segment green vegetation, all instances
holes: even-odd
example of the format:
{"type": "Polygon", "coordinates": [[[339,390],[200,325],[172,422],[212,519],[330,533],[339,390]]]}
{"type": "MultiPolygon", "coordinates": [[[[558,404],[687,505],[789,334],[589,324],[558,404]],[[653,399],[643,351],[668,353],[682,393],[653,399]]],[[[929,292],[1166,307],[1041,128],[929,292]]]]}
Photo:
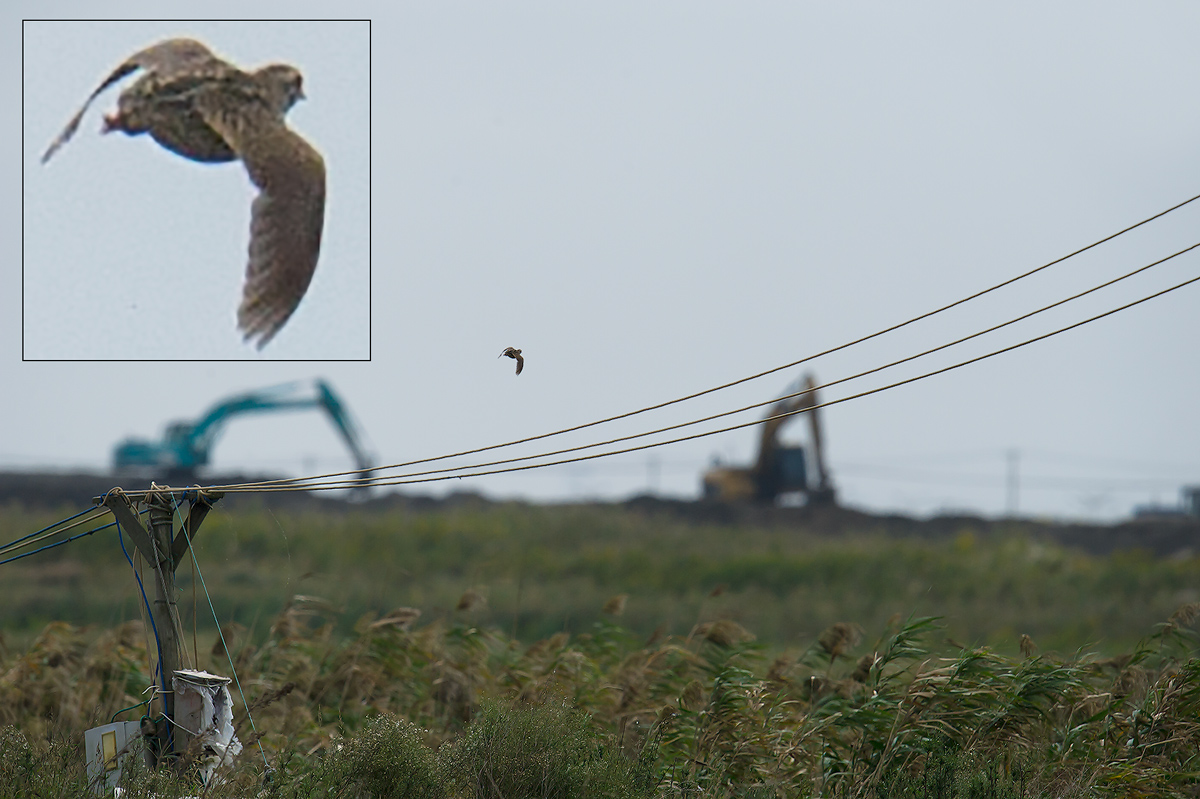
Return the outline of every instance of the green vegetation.
{"type": "MultiPolygon", "coordinates": [[[[361,797],[856,797],[1200,796],[1200,560],[1123,553],[1102,558],[1064,550],[1012,530],[996,539],[968,527],[942,540],[890,540],[870,530],[835,539],[810,531],[697,525],[610,508],[500,506],[429,513],[213,513],[195,545],[229,648],[216,638],[201,591],[193,640],[188,566],[180,567],[186,665],[240,677],[254,722],[234,690],[238,736],[247,745],[230,773],[204,796],[361,797]]],[[[0,648],[0,786],[5,797],[86,797],[81,732],[145,699],[153,640],[139,618],[141,599],[120,548],[109,531],[4,568],[0,589],[7,646],[0,648]]],[[[193,779],[130,767],[127,796],[182,797],[200,793],[193,779]]],[[[11,510],[2,518],[5,541],[55,520],[11,510]]],[[[127,709],[126,719],[159,710],[127,709]]]]}
{"type": "MultiPolygon", "coordinates": [[[[310,599],[297,598],[272,624],[266,641],[233,652],[254,716],[254,734],[241,702],[234,720],[244,741],[259,739],[274,770],[265,787],[267,797],[646,797],[906,797],[1195,796],[1200,789],[1200,650],[1193,626],[1200,617],[1200,604],[1184,606],[1124,657],[1064,659],[1027,652],[1012,659],[982,647],[934,657],[926,644],[938,632],[935,619],[914,619],[891,626],[868,645],[855,624],[835,624],[800,654],[767,659],[749,631],[729,620],[698,624],[690,636],[640,645],[612,618],[575,637],[561,633],[528,646],[463,621],[416,626],[410,614],[360,621],[352,638],[335,642],[330,618],[310,599]]],[[[84,645],[77,631],[62,624],[49,626],[28,651],[4,664],[0,685],[0,785],[21,786],[16,797],[85,797],[79,732],[135,701],[148,677],[128,670],[145,656],[133,622],[84,645]]],[[[206,797],[254,796],[263,785],[263,760],[253,743],[206,797]]],[[[134,767],[126,777],[131,797],[178,797],[197,793],[195,781],[134,767]]],[[[204,652],[197,665],[218,669],[223,653],[204,652]]]]}
{"type": "MultiPolygon", "coordinates": [[[[321,597],[340,610],[337,633],[349,634],[356,618],[402,606],[420,609],[423,621],[452,620],[459,597],[470,588],[486,599],[474,620],[527,641],[589,630],[609,596],[629,594],[623,624],[637,636],[685,635],[697,621],[726,617],[752,630],[773,651],[801,647],[835,622],[851,619],[869,629],[881,629],[894,614],[939,616],[953,640],[1015,654],[1019,635],[1028,634],[1044,649],[1070,654],[1080,649],[1115,655],[1129,650],[1150,626],[1187,602],[1200,601],[1200,555],[1157,559],[1137,551],[1098,556],[1066,550],[1036,537],[1020,523],[992,536],[969,524],[939,539],[889,538],[870,526],[836,538],[817,529],[700,524],[608,506],[537,507],[502,505],[428,512],[224,510],[219,504],[201,529],[194,546],[220,621],[249,629],[257,641],[265,636],[265,625],[294,593],[321,597]]],[[[25,646],[51,620],[108,627],[139,617],[141,600],[112,528],[60,548],[1,567],[0,606],[5,608],[3,630],[11,647],[25,646]]],[[[10,540],[72,513],[26,513],[0,509],[0,541],[10,540]]],[[[186,626],[190,634],[193,580],[190,560],[178,569],[186,626]]],[[[200,636],[210,644],[216,630],[201,591],[196,616],[200,636]]]]}

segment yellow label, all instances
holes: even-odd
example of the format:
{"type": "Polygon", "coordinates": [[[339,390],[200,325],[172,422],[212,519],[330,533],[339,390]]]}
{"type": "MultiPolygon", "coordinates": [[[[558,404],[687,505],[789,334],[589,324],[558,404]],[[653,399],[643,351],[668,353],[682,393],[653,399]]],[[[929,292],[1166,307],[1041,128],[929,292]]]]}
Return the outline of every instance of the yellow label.
{"type": "Polygon", "coordinates": [[[118,766],[116,758],[117,753],[116,732],[113,730],[102,733],[101,739],[102,757],[104,768],[106,772],[115,770],[118,766]]]}

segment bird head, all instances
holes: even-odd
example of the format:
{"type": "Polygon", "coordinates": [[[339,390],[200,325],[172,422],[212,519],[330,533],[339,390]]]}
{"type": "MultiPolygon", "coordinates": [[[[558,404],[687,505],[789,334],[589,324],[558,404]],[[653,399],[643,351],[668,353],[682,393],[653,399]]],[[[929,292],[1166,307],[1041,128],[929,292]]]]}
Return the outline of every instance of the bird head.
{"type": "Polygon", "coordinates": [[[267,92],[272,108],[281,114],[286,113],[298,100],[305,99],[302,75],[297,69],[289,65],[281,64],[272,64],[257,70],[255,75],[267,92]]]}

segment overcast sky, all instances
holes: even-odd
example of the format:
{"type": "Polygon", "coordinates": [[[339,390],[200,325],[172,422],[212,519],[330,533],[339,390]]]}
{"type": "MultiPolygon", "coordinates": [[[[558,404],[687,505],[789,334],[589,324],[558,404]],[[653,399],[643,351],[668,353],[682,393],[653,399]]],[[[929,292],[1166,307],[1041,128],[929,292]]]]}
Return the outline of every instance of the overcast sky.
{"type": "MultiPolygon", "coordinates": [[[[314,376],[327,377],[361,422],[380,463],[414,460],[543,433],[672,399],[797,360],[913,317],[1043,264],[1200,193],[1197,147],[1200,7],[1194,3],[689,3],[338,3],[336,13],[372,23],[18,22],[50,6],[17,2],[2,10],[10,70],[22,69],[23,100],[7,82],[9,108],[21,107],[22,176],[10,174],[3,327],[9,345],[0,368],[6,396],[0,467],[106,467],[118,439],[157,436],[170,419],[195,417],[228,394],[314,376]],[[241,66],[284,60],[303,70],[307,96],[288,121],[324,154],[330,179],[324,245],[314,284],[294,317],[262,354],[241,343],[235,325],[253,190],[239,164],[195,165],[142,138],[97,135],[120,91],[103,94],[72,141],[45,167],[38,157],[92,89],[124,58],[159,38],[192,35],[241,66]],[[244,362],[42,363],[56,359],[248,359],[244,362]],[[507,345],[524,349],[524,374],[496,357],[507,345]],[[272,359],[367,359],[371,362],[271,363],[272,359]]],[[[827,409],[823,419],[834,480],[844,503],[876,511],[1004,513],[1009,501],[1007,474],[1016,452],[1019,513],[1070,518],[1120,519],[1141,503],[1176,504],[1181,484],[1200,484],[1200,283],[1129,310],[985,362],[827,409]]],[[[708,397],[520,449],[520,455],[635,433],[772,398],[808,369],[827,383],[975,332],[1091,287],[1200,241],[1200,200],[1117,240],[959,308],[875,340],[708,397]]],[[[692,498],[714,455],[731,465],[752,460],[756,435],[748,429],[573,466],[433,484],[422,491],[468,490],[527,499],[621,498],[644,491],[692,498]]],[[[302,474],[352,466],[329,422],[311,411],[242,418],[229,425],[215,450],[215,469],[302,474]]],[[[971,358],[1052,330],[1200,275],[1196,251],[1089,297],[970,343],[824,392],[826,401],[971,358]]],[[[208,3],[212,16],[276,14],[283,5],[208,3]]],[[[130,19],[160,13],[160,4],[108,2],[105,12],[130,19]]],[[[331,6],[295,1],[286,13],[314,17],[331,6]]],[[[58,3],[63,16],[94,15],[95,4],[58,3]]],[[[785,436],[803,444],[808,428],[795,422],[785,436]]]]}

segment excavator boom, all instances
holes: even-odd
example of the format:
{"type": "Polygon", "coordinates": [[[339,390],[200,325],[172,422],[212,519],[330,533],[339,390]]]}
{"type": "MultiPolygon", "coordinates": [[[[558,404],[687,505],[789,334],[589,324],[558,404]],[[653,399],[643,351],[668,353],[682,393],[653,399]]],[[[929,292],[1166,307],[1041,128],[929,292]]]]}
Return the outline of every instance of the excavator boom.
{"type": "Polygon", "coordinates": [[[809,374],[784,392],[784,398],[770,406],[760,426],[759,445],[755,463],[749,468],[724,467],[712,469],[704,475],[703,484],[704,496],[732,502],[751,500],[774,502],[782,492],[800,491],[806,494],[809,504],[830,503],[834,502],[834,490],[825,459],[815,379],[809,374]],[[802,413],[809,417],[811,441],[807,454],[803,448],[782,446],[779,439],[783,426],[802,413]],[[807,465],[810,461],[816,478],[815,484],[809,479],[807,465]]]}
{"type": "Polygon", "coordinates": [[[347,409],[328,383],[322,380],[295,382],[244,393],[219,401],[194,421],[179,421],[169,424],[161,440],[154,441],[132,438],[119,442],[114,451],[114,465],[117,470],[152,469],[166,472],[176,477],[194,478],[196,471],[208,465],[212,449],[228,421],[247,414],[316,408],[327,413],[353,456],[357,468],[367,477],[372,464],[359,431],[347,409]]]}

